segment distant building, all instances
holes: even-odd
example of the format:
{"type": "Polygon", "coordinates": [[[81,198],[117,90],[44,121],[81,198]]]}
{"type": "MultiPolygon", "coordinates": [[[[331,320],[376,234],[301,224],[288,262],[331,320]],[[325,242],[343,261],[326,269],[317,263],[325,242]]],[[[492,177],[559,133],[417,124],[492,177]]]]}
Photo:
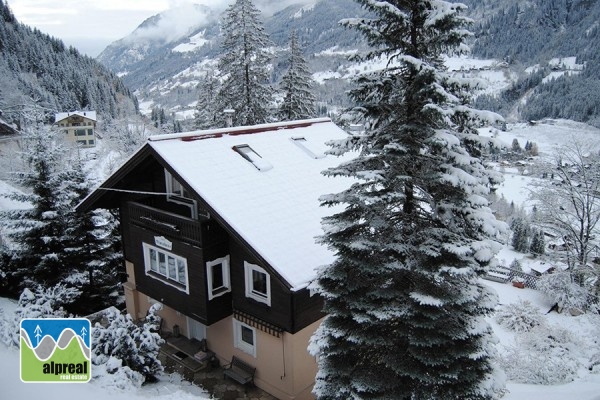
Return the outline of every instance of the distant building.
{"type": "Polygon", "coordinates": [[[95,147],[96,145],[95,129],[97,120],[95,111],[75,111],[69,112],[59,113],[55,115],[55,125],[59,127],[61,131],[63,131],[66,139],[83,147],[95,147]]]}

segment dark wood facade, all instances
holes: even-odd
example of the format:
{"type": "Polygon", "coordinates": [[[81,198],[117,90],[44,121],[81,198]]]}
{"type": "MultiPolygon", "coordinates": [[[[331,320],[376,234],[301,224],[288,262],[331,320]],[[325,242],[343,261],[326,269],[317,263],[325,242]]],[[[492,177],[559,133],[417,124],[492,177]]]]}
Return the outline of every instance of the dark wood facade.
{"type": "Polygon", "coordinates": [[[201,198],[150,148],[146,146],[104,184],[108,191],[97,191],[78,207],[83,210],[97,207],[120,208],[125,259],[133,263],[137,290],[206,325],[210,325],[236,312],[245,314],[283,331],[295,333],[323,317],[322,300],[319,295],[310,296],[308,289],[292,291],[289,283],[250,246],[201,198]],[[165,283],[147,274],[144,262],[143,243],[154,244],[155,236],[162,236],[172,243],[171,253],[187,259],[189,294],[165,283]],[[245,261],[259,266],[268,272],[270,279],[271,297],[270,306],[245,296],[245,261]],[[206,262],[230,255],[230,274],[231,292],[209,300],[206,262]],[[168,201],[166,195],[165,168],[190,192],[198,208],[198,219],[192,219],[189,206],[168,201]]]}

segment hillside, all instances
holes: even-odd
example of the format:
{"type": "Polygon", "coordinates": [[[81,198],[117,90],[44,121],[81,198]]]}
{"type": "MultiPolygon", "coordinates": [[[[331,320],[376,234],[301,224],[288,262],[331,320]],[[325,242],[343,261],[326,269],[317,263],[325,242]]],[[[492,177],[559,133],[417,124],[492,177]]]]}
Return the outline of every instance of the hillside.
{"type": "MultiPolygon", "coordinates": [[[[499,112],[511,121],[536,120],[547,118],[565,118],[600,126],[600,54],[595,49],[599,33],[600,3],[587,0],[463,0],[468,7],[467,15],[474,19],[472,49],[472,58],[492,61],[483,74],[502,75],[504,82],[493,90],[482,91],[477,106],[499,112]]],[[[219,26],[221,12],[208,7],[187,5],[155,16],[142,23],[131,35],[111,44],[97,59],[120,75],[126,84],[135,91],[144,110],[149,113],[152,107],[159,106],[178,114],[179,118],[192,117],[199,94],[197,84],[206,71],[214,68],[220,49],[219,26]]],[[[274,43],[272,81],[276,84],[285,70],[285,51],[291,30],[297,30],[314,79],[318,82],[316,92],[323,111],[335,111],[351,105],[346,95],[352,77],[365,68],[348,62],[348,56],[364,48],[364,43],[356,33],[343,28],[338,23],[342,18],[365,15],[359,4],[350,0],[298,0],[299,4],[291,5],[272,14],[263,15],[266,29],[274,43]]]]}
{"type": "Polygon", "coordinates": [[[34,107],[38,110],[44,110],[47,118],[52,118],[54,112],[78,109],[95,109],[101,116],[114,117],[135,113],[137,109],[137,100],[118,77],[92,58],[82,55],[72,47],[66,47],[63,42],[40,32],[18,22],[7,5],[0,0],[0,108],[3,112],[3,118],[10,122],[19,123],[23,112],[34,107]]]}
{"type": "MultiPolygon", "coordinates": [[[[208,69],[214,68],[220,49],[219,25],[221,13],[205,6],[187,5],[161,13],[145,21],[130,35],[108,46],[97,59],[122,77],[125,83],[137,93],[142,109],[148,110],[153,106],[161,106],[173,112],[190,115],[199,96],[196,86],[208,69]],[[159,35],[159,31],[175,33],[171,35],[159,35]]],[[[339,19],[364,14],[357,3],[346,0],[327,0],[289,6],[270,15],[263,15],[266,29],[275,45],[273,64],[272,81],[277,82],[286,68],[287,55],[284,51],[287,47],[291,30],[296,29],[311,70],[324,78],[317,89],[319,100],[325,103],[348,106],[345,94],[348,79],[339,79],[351,65],[347,59],[348,52],[355,51],[362,41],[356,33],[345,29],[338,24],[339,19]]]]}
{"type": "Polygon", "coordinates": [[[572,119],[600,127],[600,54],[597,50],[597,44],[600,37],[600,2],[585,0],[532,0],[528,1],[504,0],[495,2],[495,6],[488,0],[468,0],[474,15],[482,17],[475,29],[476,37],[472,47],[474,56],[480,58],[493,58],[506,61],[519,77],[511,88],[498,96],[485,99],[480,105],[518,120],[536,120],[548,117],[572,119]],[[484,17],[482,10],[487,10],[484,17]]]}

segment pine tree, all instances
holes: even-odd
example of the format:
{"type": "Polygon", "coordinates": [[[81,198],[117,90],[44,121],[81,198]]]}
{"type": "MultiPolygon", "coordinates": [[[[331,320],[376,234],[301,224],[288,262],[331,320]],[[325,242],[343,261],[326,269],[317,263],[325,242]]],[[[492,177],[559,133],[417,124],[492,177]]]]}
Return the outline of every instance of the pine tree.
{"type": "Polygon", "coordinates": [[[122,255],[120,251],[120,235],[114,233],[116,222],[114,216],[106,210],[96,210],[83,213],[75,213],[75,207],[90,193],[91,183],[82,161],[78,156],[69,162],[69,169],[63,173],[65,198],[62,207],[67,222],[63,238],[64,252],[64,282],[80,289],[83,293],[68,310],[80,315],[86,315],[112,305],[118,307],[122,302],[122,294],[120,274],[122,255]]]}
{"type": "Polygon", "coordinates": [[[160,318],[155,314],[163,308],[159,303],[151,307],[143,324],[136,324],[130,315],[122,315],[114,308],[108,310],[105,316],[108,321],[107,327],[96,324],[92,332],[94,345],[93,350],[93,363],[97,365],[106,364],[113,357],[121,360],[123,365],[141,374],[147,379],[163,369],[158,357],[160,346],[164,341],[158,333],[160,318]]]}
{"type": "Polygon", "coordinates": [[[533,234],[531,240],[530,248],[529,249],[532,254],[536,257],[543,255],[545,252],[545,240],[543,231],[539,229],[536,229],[533,234]]]}
{"type": "Polygon", "coordinates": [[[307,64],[302,54],[302,50],[298,42],[296,31],[293,31],[290,38],[290,46],[289,67],[287,72],[283,77],[280,85],[284,93],[284,99],[280,109],[280,116],[281,120],[296,120],[316,117],[315,97],[313,90],[314,82],[307,64]]]}
{"type": "MultiPolygon", "coordinates": [[[[269,65],[271,58],[268,49],[272,44],[266,32],[260,19],[260,12],[254,5],[251,0],[236,0],[234,4],[228,7],[222,24],[223,35],[222,54],[218,66],[223,78],[223,82],[219,91],[217,104],[224,109],[234,109],[233,125],[252,125],[268,122],[271,117],[269,109],[272,102],[272,89],[269,83],[269,65]]],[[[219,126],[224,126],[225,119],[222,113],[217,113],[217,121],[219,126]]]]}
{"type": "Polygon", "coordinates": [[[531,233],[531,228],[526,218],[522,216],[516,216],[511,222],[510,227],[513,233],[511,244],[516,251],[522,252],[526,252],[529,250],[529,246],[531,233]]]}
{"type": "Polygon", "coordinates": [[[56,142],[52,131],[42,126],[25,134],[23,138],[25,151],[22,156],[31,170],[18,173],[15,179],[19,185],[32,190],[30,194],[23,195],[13,194],[9,196],[13,199],[31,203],[32,209],[10,211],[6,213],[10,241],[9,246],[10,261],[6,271],[8,292],[14,295],[24,288],[40,284],[47,288],[59,283],[63,275],[63,247],[62,238],[66,225],[60,210],[62,178],[59,165],[65,149],[56,142]]]}
{"type": "Polygon", "coordinates": [[[208,71],[204,77],[201,80],[198,86],[200,92],[196,109],[194,125],[196,129],[205,130],[203,129],[217,128],[216,117],[217,113],[224,111],[218,109],[216,102],[219,88],[219,83],[217,79],[214,75],[214,71],[208,71]]]}
{"type": "Polygon", "coordinates": [[[470,80],[452,77],[445,71],[441,54],[463,51],[469,20],[459,15],[465,6],[438,0],[412,0],[382,1],[358,0],[373,17],[345,20],[345,25],[362,31],[373,49],[359,60],[388,60],[385,69],[361,75],[351,95],[358,105],[354,111],[365,125],[365,134],[347,138],[334,144],[333,153],[342,154],[355,149],[357,158],[326,171],[327,176],[353,177],[356,183],[342,193],[322,196],[324,206],[344,206],[343,211],[323,219],[324,233],[320,240],[338,256],[333,263],[322,268],[314,285],[324,298],[327,316],[311,340],[311,353],[318,355],[319,369],[314,390],[318,399],[491,399],[500,388],[491,359],[494,349],[491,329],[484,319],[495,307],[498,298],[480,280],[499,245],[493,239],[507,227],[495,220],[484,196],[489,193],[490,176],[479,159],[472,155],[478,153],[477,143],[482,142],[471,127],[485,115],[469,106],[470,80]]]}

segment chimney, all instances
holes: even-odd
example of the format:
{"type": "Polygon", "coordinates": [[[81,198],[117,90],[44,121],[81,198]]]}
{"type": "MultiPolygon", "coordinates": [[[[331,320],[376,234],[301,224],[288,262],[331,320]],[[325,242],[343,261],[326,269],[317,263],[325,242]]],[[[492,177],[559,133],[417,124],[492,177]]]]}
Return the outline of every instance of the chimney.
{"type": "Polygon", "coordinates": [[[222,112],[225,114],[226,120],[226,127],[232,127],[233,125],[233,116],[235,112],[235,110],[233,109],[226,109],[222,112]]]}

